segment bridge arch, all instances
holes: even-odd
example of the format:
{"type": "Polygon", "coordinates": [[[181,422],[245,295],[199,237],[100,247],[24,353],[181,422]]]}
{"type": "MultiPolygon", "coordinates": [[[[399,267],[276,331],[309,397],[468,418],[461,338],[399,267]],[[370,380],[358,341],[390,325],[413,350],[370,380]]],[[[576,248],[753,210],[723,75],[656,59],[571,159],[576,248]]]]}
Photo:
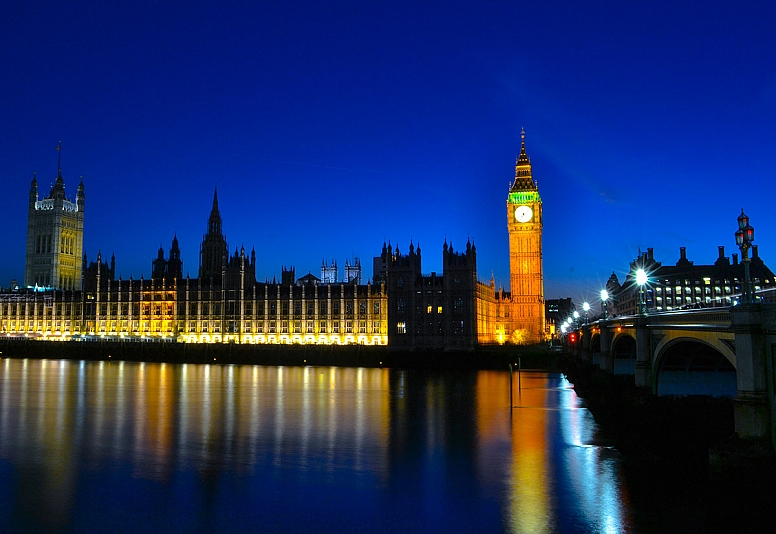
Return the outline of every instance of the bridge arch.
{"type": "Polygon", "coordinates": [[[735,396],[737,391],[737,381],[735,364],[735,356],[728,347],[700,338],[687,336],[674,338],[656,347],[654,366],[654,390],[657,395],[692,395],[735,396]]]}
{"type": "Polygon", "coordinates": [[[616,335],[612,342],[611,356],[613,363],[613,372],[615,375],[620,374],[635,374],[636,360],[636,340],[630,333],[622,332],[616,335]]]}

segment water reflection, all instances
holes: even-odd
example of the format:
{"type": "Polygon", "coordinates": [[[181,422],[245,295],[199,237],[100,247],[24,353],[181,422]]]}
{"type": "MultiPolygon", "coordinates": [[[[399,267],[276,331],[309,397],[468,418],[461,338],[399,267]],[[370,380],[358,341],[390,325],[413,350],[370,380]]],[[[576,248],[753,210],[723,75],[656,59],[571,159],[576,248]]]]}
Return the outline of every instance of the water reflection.
{"type": "Polygon", "coordinates": [[[509,409],[509,373],[427,373],[385,369],[138,364],[119,362],[76,362],[3,359],[0,366],[0,489],[0,530],[130,530],[133,515],[142,514],[146,531],[161,530],[169,523],[191,531],[255,529],[282,530],[497,531],[530,532],[583,531],[620,532],[632,529],[626,491],[619,477],[619,456],[608,448],[593,446],[595,424],[567,382],[558,375],[523,373],[519,391],[515,383],[515,408],[509,409]]]}

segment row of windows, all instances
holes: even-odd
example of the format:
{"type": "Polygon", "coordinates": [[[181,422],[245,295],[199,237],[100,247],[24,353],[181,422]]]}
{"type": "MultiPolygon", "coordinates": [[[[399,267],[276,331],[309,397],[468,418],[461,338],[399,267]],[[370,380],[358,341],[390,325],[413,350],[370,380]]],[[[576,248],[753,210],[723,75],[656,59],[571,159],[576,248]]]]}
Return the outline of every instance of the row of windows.
{"type": "MultiPolygon", "coordinates": [[[[346,321],[342,322],[338,321],[280,321],[256,322],[246,321],[242,329],[246,333],[305,333],[309,334],[344,333],[380,333],[382,329],[382,321],[346,321]]],[[[141,334],[147,332],[173,332],[175,321],[169,320],[139,321],[104,321],[98,321],[98,332],[125,333],[141,334]]],[[[3,327],[3,331],[27,331],[31,332],[61,330],[80,332],[81,321],[58,321],[47,320],[45,321],[31,321],[27,324],[23,321],[12,321],[3,327]]],[[[193,333],[220,333],[222,329],[226,332],[239,332],[239,321],[227,321],[222,326],[222,321],[188,321],[186,331],[193,333]]]]}
{"type": "MultiPolygon", "coordinates": [[[[100,315],[107,315],[116,316],[120,314],[126,316],[131,312],[133,316],[146,315],[173,315],[175,311],[174,302],[157,304],[123,303],[101,303],[98,308],[100,315]]],[[[35,315],[52,314],[61,315],[63,311],[63,304],[57,303],[55,308],[51,304],[43,302],[27,303],[14,303],[0,304],[0,315],[35,315]],[[30,303],[29,309],[25,306],[30,303]]],[[[220,303],[211,304],[207,303],[189,303],[189,315],[196,316],[221,315],[222,307],[220,303]]],[[[230,315],[240,315],[238,303],[228,302],[226,312],[230,315]]],[[[277,316],[277,302],[270,302],[267,307],[269,316],[277,316]]],[[[318,308],[319,315],[324,316],[328,315],[328,307],[326,302],[321,302],[318,308]]],[[[353,315],[354,305],[353,301],[346,301],[345,306],[345,315],[353,315]]],[[[361,301],[358,309],[360,317],[367,315],[367,302],[361,301]]],[[[380,302],[373,302],[371,313],[379,317],[381,310],[380,302]]],[[[332,304],[332,314],[336,316],[340,315],[341,307],[339,301],[332,304]]],[[[281,315],[289,316],[289,303],[284,301],[281,305],[281,315]]],[[[265,308],[264,303],[260,302],[256,307],[256,316],[263,316],[265,308]]],[[[315,316],[315,309],[311,301],[306,308],[307,316],[315,316]]],[[[245,315],[252,316],[254,311],[251,303],[245,303],[245,315]]],[[[64,305],[64,315],[71,315],[74,308],[69,303],[64,305]]],[[[302,308],[300,304],[294,306],[294,316],[301,316],[302,308]]],[[[77,304],[75,308],[75,313],[80,316],[82,309],[81,305],[77,304]]],[[[94,309],[90,308],[87,313],[94,313],[94,309]]]]}
{"type": "MultiPolygon", "coordinates": [[[[432,320],[427,322],[419,322],[415,324],[415,334],[430,334],[443,335],[445,334],[443,321],[437,321],[435,324],[432,320]],[[426,327],[424,333],[424,326],[426,327]]],[[[464,333],[464,320],[455,320],[451,322],[451,330],[454,335],[460,335],[464,333]]],[[[399,321],[396,326],[396,334],[407,334],[408,329],[406,321],[399,321]]]]}

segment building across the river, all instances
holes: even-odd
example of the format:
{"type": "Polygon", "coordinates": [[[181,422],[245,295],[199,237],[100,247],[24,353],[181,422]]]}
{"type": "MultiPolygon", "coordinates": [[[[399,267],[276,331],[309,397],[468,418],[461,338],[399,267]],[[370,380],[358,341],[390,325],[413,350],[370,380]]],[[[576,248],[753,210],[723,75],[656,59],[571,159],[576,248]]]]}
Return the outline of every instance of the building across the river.
{"type": "Polygon", "coordinates": [[[284,270],[281,282],[257,282],[255,277],[256,259],[255,250],[248,255],[243,248],[227,257],[227,244],[221,230],[221,220],[216,193],[200,253],[199,278],[182,277],[182,265],[177,237],[173,238],[168,258],[161,247],[152,264],[152,278],[123,280],[115,278],[115,257],[109,263],[100,256],[84,269],[82,289],[25,289],[0,295],[0,330],[4,335],[64,340],[88,338],[196,342],[354,344],[387,345],[387,295],[384,283],[357,284],[359,276],[353,275],[350,282],[322,283],[312,275],[295,280],[293,269],[284,270]]]}
{"type": "MultiPolygon", "coordinates": [[[[611,299],[608,306],[610,315],[628,315],[638,313],[640,287],[636,284],[635,274],[638,269],[643,269],[649,278],[644,288],[644,298],[646,310],[656,312],[698,308],[729,307],[737,303],[740,299],[744,277],[744,265],[739,260],[737,252],[732,254],[732,260],[725,255],[724,246],[719,246],[717,258],[713,264],[697,265],[686,257],[686,247],[680,247],[678,260],[675,265],[665,265],[655,260],[653,249],[649,248],[630,263],[629,270],[622,284],[614,272],[605,285],[611,299]]],[[[750,269],[756,297],[763,302],[776,302],[776,278],[760,257],[757,245],[753,245],[750,269]]]]}
{"type": "Polygon", "coordinates": [[[388,320],[389,344],[396,347],[415,348],[443,347],[448,348],[460,348],[483,344],[503,343],[508,326],[510,300],[504,299],[504,292],[496,292],[495,283],[485,284],[477,279],[476,247],[468,241],[463,252],[454,251],[453,246],[445,241],[442,252],[443,262],[443,273],[423,274],[421,266],[421,248],[411,243],[407,254],[402,254],[397,246],[393,251],[390,245],[383,244],[382,254],[375,259],[375,279],[387,281],[389,300],[388,320]]]}
{"type": "Polygon", "coordinates": [[[524,136],[507,200],[511,291],[497,290],[493,278],[488,284],[477,279],[476,247],[469,241],[461,252],[453,249],[452,243],[443,242],[443,273],[422,273],[420,246],[410,245],[406,255],[384,243],[381,254],[374,259],[374,278],[364,285],[360,259],[347,260],[341,282],[336,261],[322,263],[320,279],[310,273],[297,279],[294,267],[283,267],[280,281],[256,281],[256,250],[235,249],[231,255],[224,235],[216,191],[201,246],[197,278],[184,277],[178,239],[174,236],[167,256],[162,246],[152,261],[151,279],[116,279],[115,257],[105,262],[100,254],[89,264],[83,250],[84,183],[80,183],[75,203],[65,198],[61,168],[48,198],[39,201],[35,177],[30,188],[26,286],[0,295],[0,336],[59,340],[96,339],[151,340],[201,343],[334,344],[388,345],[405,348],[469,348],[479,344],[538,343],[546,339],[542,262],[542,205],[525,148],[524,136]]]}

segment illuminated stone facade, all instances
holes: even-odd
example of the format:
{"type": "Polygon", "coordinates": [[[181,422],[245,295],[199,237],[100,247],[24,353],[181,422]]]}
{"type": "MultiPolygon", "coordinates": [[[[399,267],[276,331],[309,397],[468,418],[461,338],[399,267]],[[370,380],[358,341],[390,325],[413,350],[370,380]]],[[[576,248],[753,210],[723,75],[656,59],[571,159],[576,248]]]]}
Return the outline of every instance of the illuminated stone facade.
{"type": "Polygon", "coordinates": [[[28,224],[26,252],[25,286],[49,287],[68,290],[77,290],[81,288],[82,280],[82,263],[85,196],[83,182],[79,184],[75,202],[66,197],[61,168],[47,198],[39,200],[37,178],[33,177],[29,193],[28,224]]]}
{"type": "Polygon", "coordinates": [[[521,150],[515,166],[515,179],[510,188],[507,201],[507,223],[509,238],[511,296],[511,326],[507,336],[509,341],[519,344],[530,344],[542,342],[546,338],[542,256],[542,202],[536,182],[533,180],[531,163],[526,152],[523,131],[521,150]]]}
{"type": "Polygon", "coordinates": [[[153,262],[151,280],[115,280],[115,259],[103,263],[101,255],[84,270],[83,289],[47,289],[42,291],[31,288],[0,295],[0,334],[7,336],[59,340],[82,339],[111,339],[131,341],[172,341],[197,343],[340,344],[386,345],[388,305],[385,284],[321,283],[314,277],[305,277],[295,280],[293,269],[284,270],[281,283],[258,283],[255,276],[256,254],[253,250],[248,258],[243,247],[228,258],[226,241],[221,232],[221,218],[215,197],[201,251],[199,278],[181,278],[182,266],[177,238],[173,239],[168,259],[161,248],[153,262]]]}

